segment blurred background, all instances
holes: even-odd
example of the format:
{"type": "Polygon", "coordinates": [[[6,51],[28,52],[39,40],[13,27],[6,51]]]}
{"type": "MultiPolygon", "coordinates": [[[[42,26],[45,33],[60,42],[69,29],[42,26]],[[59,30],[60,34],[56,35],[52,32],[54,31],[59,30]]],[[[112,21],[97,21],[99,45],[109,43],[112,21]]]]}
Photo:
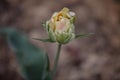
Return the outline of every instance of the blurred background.
{"type": "MultiPolygon", "coordinates": [[[[40,47],[48,53],[50,60],[50,64],[52,69],[53,61],[55,56],[57,44],[45,43],[33,40],[32,38],[46,38],[47,36],[46,32],[45,31],[41,25],[41,23],[49,19],[53,13],[53,12],[61,10],[64,7],[68,7],[72,12],[73,10],[76,14],[76,20],[75,24],[76,34],[90,33],[94,33],[94,35],[86,38],[83,38],[71,41],[69,44],[63,46],[62,49],[60,57],[59,63],[55,80],[120,80],[120,0],[0,0],[0,27],[10,27],[15,28],[20,31],[26,34],[30,41],[34,44],[40,47]]],[[[18,73],[19,67],[15,58],[14,54],[9,54],[14,52],[10,51],[8,47],[4,38],[0,37],[0,80],[22,80],[18,73]]]]}

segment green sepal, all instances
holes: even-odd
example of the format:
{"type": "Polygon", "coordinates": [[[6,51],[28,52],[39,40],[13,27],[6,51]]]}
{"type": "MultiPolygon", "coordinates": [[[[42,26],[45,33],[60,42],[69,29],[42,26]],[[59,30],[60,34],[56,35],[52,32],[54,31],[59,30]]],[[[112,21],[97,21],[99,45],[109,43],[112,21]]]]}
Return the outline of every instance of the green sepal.
{"type": "Polygon", "coordinates": [[[90,33],[88,34],[79,34],[75,36],[75,40],[77,38],[81,38],[88,37],[94,35],[94,33],[90,33]]]}
{"type": "Polygon", "coordinates": [[[43,22],[41,23],[43,27],[46,27],[46,22],[43,22]]]}
{"type": "Polygon", "coordinates": [[[72,25],[74,22],[75,24],[75,17],[71,17],[70,21],[72,25]]]}
{"type": "Polygon", "coordinates": [[[32,38],[32,39],[44,42],[49,42],[54,43],[55,41],[50,40],[52,39],[44,39],[32,38]]]}

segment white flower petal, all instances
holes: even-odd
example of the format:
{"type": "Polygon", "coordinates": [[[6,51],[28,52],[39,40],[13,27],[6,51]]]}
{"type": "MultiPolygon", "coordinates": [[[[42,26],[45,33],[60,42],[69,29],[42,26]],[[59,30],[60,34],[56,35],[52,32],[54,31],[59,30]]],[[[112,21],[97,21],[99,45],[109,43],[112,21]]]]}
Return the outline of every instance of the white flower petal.
{"type": "Polygon", "coordinates": [[[75,16],[75,13],[73,12],[69,12],[69,13],[71,16],[75,16]]]}

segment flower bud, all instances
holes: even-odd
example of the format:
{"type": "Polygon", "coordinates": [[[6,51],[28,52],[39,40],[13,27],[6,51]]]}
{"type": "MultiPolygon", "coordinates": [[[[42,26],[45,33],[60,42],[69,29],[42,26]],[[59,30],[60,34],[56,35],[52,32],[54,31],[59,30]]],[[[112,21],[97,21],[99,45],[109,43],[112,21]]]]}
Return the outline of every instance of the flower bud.
{"type": "Polygon", "coordinates": [[[75,14],[74,12],[70,12],[68,8],[64,8],[59,12],[55,12],[52,16],[50,20],[46,21],[46,29],[48,33],[49,37],[52,41],[57,42],[61,44],[63,44],[67,43],[71,40],[75,38],[74,29],[75,14]]]}

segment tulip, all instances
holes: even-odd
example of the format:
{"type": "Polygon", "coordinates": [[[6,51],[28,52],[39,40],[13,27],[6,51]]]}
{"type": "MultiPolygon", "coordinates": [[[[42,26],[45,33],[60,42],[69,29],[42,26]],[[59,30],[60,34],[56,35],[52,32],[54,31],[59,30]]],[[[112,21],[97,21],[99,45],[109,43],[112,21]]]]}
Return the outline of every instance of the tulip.
{"type": "Polygon", "coordinates": [[[74,12],[70,12],[68,8],[64,8],[59,12],[55,12],[52,16],[50,20],[46,21],[45,28],[46,26],[46,30],[48,34],[50,39],[51,39],[51,41],[57,42],[61,44],[63,44],[67,43],[73,39],[75,38],[74,29],[75,14],[74,12]]]}

